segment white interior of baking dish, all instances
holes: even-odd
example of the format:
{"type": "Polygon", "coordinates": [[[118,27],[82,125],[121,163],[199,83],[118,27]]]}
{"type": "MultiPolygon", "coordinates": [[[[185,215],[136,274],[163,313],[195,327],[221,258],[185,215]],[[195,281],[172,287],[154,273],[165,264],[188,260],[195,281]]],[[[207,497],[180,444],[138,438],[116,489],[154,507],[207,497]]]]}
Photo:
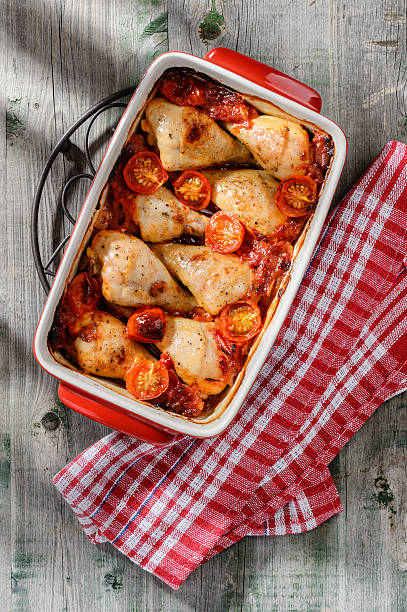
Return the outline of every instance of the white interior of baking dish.
{"type": "Polygon", "coordinates": [[[346,140],[342,131],[335,123],[319,114],[202,59],[182,53],[168,53],[157,58],[150,67],[132,98],[113,136],[86,198],[52,287],[37,329],[34,341],[34,351],[39,364],[49,373],[72,386],[109,403],[114,404],[140,417],[166,428],[195,436],[208,437],[217,435],[227,427],[241,406],[272,347],[302,280],[319,236],[340,176],[346,155],[346,140]],[[78,371],[61,356],[51,354],[48,343],[48,334],[67,280],[75,274],[82,249],[86,244],[92,218],[98,204],[99,198],[130,131],[135,128],[155,84],[165,71],[175,67],[186,67],[202,72],[241,93],[259,97],[271,102],[286,112],[294,116],[311,129],[317,127],[331,135],[334,143],[334,155],[328,175],[323,186],[315,213],[304,229],[295,246],[293,264],[282,284],[286,289],[270,305],[268,318],[261,334],[254,345],[245,366],[233,385],[210,415],[192,420],[137,401],[122,387],[112,381],[86,375],[78,371]]]}

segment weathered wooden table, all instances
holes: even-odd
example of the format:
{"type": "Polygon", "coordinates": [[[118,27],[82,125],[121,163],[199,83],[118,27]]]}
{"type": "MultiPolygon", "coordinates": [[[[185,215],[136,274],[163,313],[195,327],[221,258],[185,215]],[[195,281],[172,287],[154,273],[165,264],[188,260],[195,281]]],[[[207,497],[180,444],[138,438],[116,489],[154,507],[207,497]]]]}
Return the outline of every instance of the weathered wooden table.
{"type": "MultiPolygon", "coordinates": [[[[349,155],[336,200],[345,193],[388,139],[407,140],[406,90],[407,68],[405,0],[347,2],[342,0],[201,0],[1,0],[1,56],[6,60],[1,75],[7,115],[7,131],[1,134],[2,185],[1,280],[2,326],[0,463],[0,610],[53,611],[262,610],[403,612],[407,610],[407,569],[406,396],[394,398],[382,406],[331,465],[345,511],[306,536],[247,538],[198,570],[177,593],[118,554],[110,545],[93,546],[51,483],[51,476],[83,449],[106,433],[105,429],[68,410],[57,399],[56,382],[38,368],[30,351],[33,334],[45,297],[36,278],[29,245],[30,207],[36,181],[53,144],[74,119],[100,98],[136,82],[154,56],[169,49],[204,55],[210,47],[222,45],[241,51],[310,84],[323,95],[323,112],[341,124],[349,138],[349,155]]],[[[53,226],[53,208],[63,176],[71,171],[70,161],[60,159],[46,188],[47,208],[41,227],[45,238],[53,226]]]]}

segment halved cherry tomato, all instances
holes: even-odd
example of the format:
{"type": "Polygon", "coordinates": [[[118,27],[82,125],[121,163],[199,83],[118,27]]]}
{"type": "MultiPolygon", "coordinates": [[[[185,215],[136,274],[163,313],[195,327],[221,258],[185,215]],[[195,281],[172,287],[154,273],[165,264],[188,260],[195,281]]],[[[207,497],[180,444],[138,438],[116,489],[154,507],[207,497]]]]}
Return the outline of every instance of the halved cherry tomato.
{"type": "Polygon", "coordinates": [[[237,93],[218,85],[212,84],[208,84],[206,90],[206,99],[202,107],[208,114],[212,118],[219,121],[225,121],[237,123],[247,123],[249,118],[249,108],[245,103],[244,99],[237,93]]]}
{"type": "Polygon", "coordinates": [[[251,339],[258,334],[262,325],[261,313],[259,307],[255,304],[249,301],[242,300],[226,306],[221,313],[219,320],[221,332],[226,339],[232,342],[237,343],[244,342],[251,339]]]}
{"type": "Polygon", "coordinates": [[[245,233],[245,227],[235,215],[229,212],[217,211],[210,219],[207,226],[205,234],[205,244],[214,251],[225,254],[234,252],[240,247],[243,241],[245,233]]]}
{"type": "Polygon", "coordinates": [[[209,182],[205,176],[201,173],[193,170],[185,170],[173,184],[174,192],[178,200],[187,206],[196,211],[204,209],[209,204],[211,197],[211,187],[209,182]]]}
{"type": "Polygon", "coordinates": [[[282,180],[277,190],[275,197],[275,201],[280,210],[289,217],[301,217],[307,215],[310,211],[315,202],[317,193],[317,184],[310,176],[292,176],[282,180]]]}
{"type": "Polygon", "coordinates": [[[155,307],[139,307],[135,311],[128,320],[126,330],[128,336],[135,340],[146,343],[155,343],[160,341],[163,339],[167,326],[165,313],[161,308],[155,307]]]}
{"type": "Polygon", "coordinates": [[[161,362],[155,362],[148,360],[142,360],[135,363],[127,372],[125,381],[127,390],[137,399],[144,401],[150,400],[159,396],[166,391],[169,385],[169,375],[167,367],[161,362]]]}
{"type": "Polygon", "coordinates": [[[159,87],[162,94],[171,102],[178,105],[182,105],[199,106],[205,103],[206,98],[205,91],[205,82],[190,75],[169,75],[161,82],[159,87]]]}
{"type": "Polygon", "coordinates": [[[134,192],[146,194],[151,194],[157,191],[168,179],[168,175],[163,167],[159,157],[153,152],[144,150],[138,152],[132,156],[125,166],[123,172],[123,177],[128,187],[134,192]]]}
{"type": "Polygon", "coordinates": [[[96,310],[101,298],[101,289],[98,281],[87,272],[82,272],[73,279],[68,288],[66,296],[70,307],[74,314],[79,317],[89,312],[92,312],[96,310]]]}

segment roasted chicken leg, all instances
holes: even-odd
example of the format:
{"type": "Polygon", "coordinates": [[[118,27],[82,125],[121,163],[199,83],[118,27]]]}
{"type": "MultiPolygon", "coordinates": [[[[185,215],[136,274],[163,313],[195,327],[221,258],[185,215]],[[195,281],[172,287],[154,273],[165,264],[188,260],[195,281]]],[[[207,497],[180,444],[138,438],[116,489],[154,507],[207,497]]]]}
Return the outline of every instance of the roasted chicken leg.
{"type": "Polygon", "coordinates": [[[177,277],[189,289],[196,299],[197,303],[211,314],[215,315],[227,304],[235,301],[247,294],[253,282],[253,273],[249,265],[242,261],[234,254],[225,255],[213,252],[209,247],[172,244],[161,244],[152,246],[153,252],[161,259],[172,274],[177,277]]]}
{"type": "Polygon", "coordinates": [[[223,390],[226,384],[219,360],[219,351],[213,334],[214,324],[178,317],[167,316],[167,328],[164,338],[157,346],[163,352],[168,352],[173,360],[176,371],[179,377],[188,384],[197,384],[205,394],[216,394],[223,390]]]}
{"type": "Polygon", "coordinates": [[[253,154],[260,166],[267,170],[276,178],[283,179],[294,174],[304,174],[309,164],[310,157],[309,150],[309,137],[305,129],[299,124],[280,117],[264,115],[260,115],[252,120],[249,128],[245,127],[241,124],[225,123],[227,129],[241,141],[253,154]]]}
{"type": "Polygon", "coordinates": [[[141,194],[136,197],[132,215],[135,223],[139,226],[141,238],[148,242],[161,242],[181,236],[183,233],[196,236],[203,236],[205,232],[207,222],[207,218],[201,214],[191,209],[180,202],[171,191],[162,186],[157,192],[147,195],[141,194]]]}
{"type": "Polygon", "coordinates": [[[75,361],[87,373],[105,377],[123,379],[127,371],[137,359],[152,359],[151,355],[140,344],[129,339],[125,334],[125,325],[118,319],[112,315],[102,311],[96,311],[84,315],[79,322],[79,333],[73,341],[73,349],[75,361]]]}
{"type": "Polygon", "coordinates": [[[275,196],[279,183],[267,171],[251,169],[239,169],[237,170],[207,170],[203,172],[212,186],[212,201],[221,209],[235,214],[248,226],[265,235],[271,236],[277,227],[287,222],[287,216],[282,213],[275,203],[275,196]]]}
{"type": "Polygon", "coordinates": [[[161,261],[154,254],[146,244],[134,236],[111,230],[105,230],[98,233],[93,240],[88,254],[96,270],[100,272],[103,296],[108,301],[124,306],[157,305],[171,311],[190,311],[196,304],[195,299],[177,284],[161,261]]]}
{"type": "Polygon", "coordinates": [[[145,113],[146,121],[141,122],[143,129],[147,131],[149,144],[156,143],[159,149],[162,163],[166,170],[171,171],[207,167],[225,162],[246,163],[254,160],[248,149],[238,141],[233,138],[205,113],[193,107],[173,104],[162,98],[155,98],[147,105],[145,113]]]}

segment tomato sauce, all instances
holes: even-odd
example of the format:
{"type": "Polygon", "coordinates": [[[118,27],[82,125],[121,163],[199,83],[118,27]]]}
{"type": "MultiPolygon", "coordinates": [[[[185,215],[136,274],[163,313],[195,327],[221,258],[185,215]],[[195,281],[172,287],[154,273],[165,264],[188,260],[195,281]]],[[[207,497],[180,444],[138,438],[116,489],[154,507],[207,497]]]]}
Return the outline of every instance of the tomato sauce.
{"type": "Polygon", "coordinates": [[[255,230],[246,230],[244,242],[240,248],[236,253],[240,256],[241,260],[246,262],[254,269],[255,283],[255,291],[259,298],[263,294],[270,294],[276,280],[289,270],[291,263],[293,251],[292,245],[287,241],[275,241],[261,234],[255,230]]]}
{"type": "MultiPolygon", "coordinates": [[[[104,207],[107,214],[107,218],[103,220],[105,225],[104,229],[109,229],[132,233],[136,233],[136,227],[133,218],[133,208],[135,200],[137,196],[126,184],[123,177],[123,170],[127,163],[136,153],[147,149],[144,139],[141,135],[134,133],[129,139],[121,154],[119,159],[112,172],[109,179],[110,192],[104,207]]],[[[101,223],[98,223],[98,229],[101,229],[101,223]]]]}
{"type": "Polygon", "coordinates": [[[94,324],[90,324],[81,328],[81,318],[87,314],[97,311],[102,297],[101,289],[98,280],[87,272],[82,272],[75,277],[69,285],[63,296],[51,334],[51,341],[54,349],[67,349],[74,338],[80,336],[84,341],[89,342],[95,339],[96,328],[94,324]]]}
{"type": "Polygon", "coordinates": [[[179,75],[169,75],[163,78],[159,86],[160,92],[171,102],[178,105],[194,106],[198,106],[212,118],[218,121],[223,121],[242,124],[249,126],[250,121],[258,115],[256,109],[250,105],[246,103],[241,95],[220,85],[192,75],[185,74],[179,75]]]}
{"type": "Polygon", "coordinates": [[[305,174],[309,176],[320,186],[322,184],[334,152],[334,145],[331,137],[319,131],[316,130],[310,143],[310,164],[305,174]]]}
{"type": "Polygon", "coordinates": [[[199,416],[202,412],[204,407],[204,403],[201,397],[199,389],[196,385],[188,385],[182,382],[176,373],[172,359],[168,353],[163,353],[160,358],[160,362],[167,367],[169,375],[169,385],[166,391],[160,396],[153,401],[155,405],[167,410],[190,417],[194,417],[199,416]]]}
{"type": "Polygon", "coordinates": [[[278,241],[287,241],[291,243],[295,241],[299,236],[304,226],[310,215],[302,217],[296,218],[287,218],[287,220],[276,228],[273,233],[273,239],[276,239],[278,241]]]}

